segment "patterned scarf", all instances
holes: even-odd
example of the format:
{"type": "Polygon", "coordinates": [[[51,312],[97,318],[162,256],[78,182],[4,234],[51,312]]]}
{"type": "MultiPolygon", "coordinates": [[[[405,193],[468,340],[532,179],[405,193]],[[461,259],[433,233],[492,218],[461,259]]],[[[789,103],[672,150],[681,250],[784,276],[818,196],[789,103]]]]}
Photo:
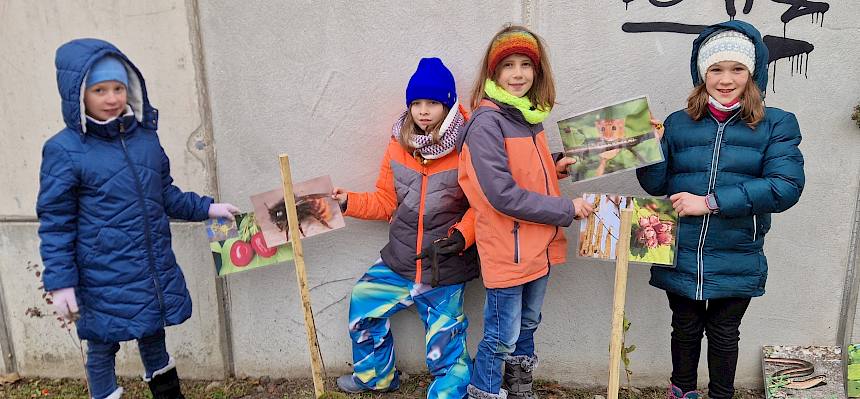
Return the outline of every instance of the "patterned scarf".
{"type": "MultiPolygon", "coordinates": [[[[459,110],[459,102],[455,102],[453,106],[439,128],[439,137],[438,141],[434,141],[432,136],[428,134],[414,134],[408,143],[425,159],[438,159],[452,152],[455,147],[460,130],[466,122],[459,110]]],[[[392,127],[392,135],[396,140],[400,140],[401,129],[409,111],[407,108],[399,117],[392,127]]]]}
{"type": "Polygon", "coordinates": [[[485,94],[493,99],[508,105],[516,107],[523,115],[526,121],[531,124],[537,124],[542,122],[549,115],[551,108],[545,110],[535,107],[531,102],[529,98],[525,96],[521,97],[516,97],[497,85],[492,79],[485,80],[485,94]]]}

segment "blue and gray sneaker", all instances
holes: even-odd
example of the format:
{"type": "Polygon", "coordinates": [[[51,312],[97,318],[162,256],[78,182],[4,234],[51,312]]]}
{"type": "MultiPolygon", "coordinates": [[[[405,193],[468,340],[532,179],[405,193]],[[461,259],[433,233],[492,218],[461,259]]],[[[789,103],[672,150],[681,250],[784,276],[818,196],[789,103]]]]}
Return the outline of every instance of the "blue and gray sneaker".
{"type": "Polygon", "coordinates": [[[391,383],[387,388],[376,390],[363,383],[352,374],[344,375],[340,376],[336,381],[338,388],[342,391],[349,393],[360,393],[373,391],[380,392],[391,392],[399,389],[400,383],[399,372],[395,371],[395,375],[391,383]]]}

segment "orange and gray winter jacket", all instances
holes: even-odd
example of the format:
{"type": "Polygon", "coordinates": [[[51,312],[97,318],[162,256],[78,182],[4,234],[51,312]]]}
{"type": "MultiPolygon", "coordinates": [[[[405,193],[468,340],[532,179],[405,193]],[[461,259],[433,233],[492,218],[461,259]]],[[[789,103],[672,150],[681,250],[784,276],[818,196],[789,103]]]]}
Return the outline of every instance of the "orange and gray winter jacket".
{"type": "Polygon", "coordinates": [[[515,107],[484,99],[474,112],[458,143],[460,155],[459,181],[475,212],[475,230],[476,242],[481,260],[481,273],[486,288],[508,288],[529,282],[548,274],[549,266],[565,262],[567,242],[560,226],[569,226],[574,219],[575,211],[571,200],[560,197],[560,190],[552,155],[549,151],[542,124],[529,124],[515,107]]]}
{"type": "Polygon", "coordinates": [[[345,215],[365,219],[386,220],[390,222],[389,242],[381,251],[381,257],[385,264],[398,274],[417,283],[432,284],[434,275],[432,260],[415,260],[415,256],[438,239],[449,236],[456,228],[466,240],[466,249],[460,254],[452,256],[439,255],[436,272],[438,285],[448,285],[460,283],[476,278],[478,274],[477,253],[474,245],[474,214],[458,182],[458,155],[455,151],[425,164],[420,163],[392,137],[383,158],[375,192],[349,192],[345,215]]]}

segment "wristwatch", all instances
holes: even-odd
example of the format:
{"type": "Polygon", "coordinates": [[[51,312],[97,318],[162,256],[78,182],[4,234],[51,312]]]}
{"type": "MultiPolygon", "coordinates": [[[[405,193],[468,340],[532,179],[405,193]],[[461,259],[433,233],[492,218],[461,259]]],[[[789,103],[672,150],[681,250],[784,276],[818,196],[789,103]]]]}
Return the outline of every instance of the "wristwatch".
{"type": "Polygon", "coordinates": [[[711,214],[718,214],[720,210],[715,197],[713,193],[710,193],[705,196],[705,202],[707,207],[711,214]]]}

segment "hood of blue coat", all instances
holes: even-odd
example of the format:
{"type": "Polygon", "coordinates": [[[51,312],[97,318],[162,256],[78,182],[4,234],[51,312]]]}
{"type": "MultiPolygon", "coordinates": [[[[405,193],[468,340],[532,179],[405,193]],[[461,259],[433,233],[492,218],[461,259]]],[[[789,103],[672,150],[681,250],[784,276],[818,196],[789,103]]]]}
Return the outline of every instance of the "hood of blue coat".
{"type": "Polygon", "coordinates": [[[701,45],[712,35],[721,31],[728,30],[735,30],[749,37],[754,44],[755,48],[755,71],[753,78],[764,95],[768,81],[768,77],[767,68],[769,60],[769,54],[768,49],[763,40],[759,31],[752,25],[743,21],[737,20],[733,20],[706,27],[693,42],[691,58],[691,74],[694,87],[704,82],[699,75],[697,64],[698,55],[701,45]]]}
{"type": "Polygon", "coordinates": [[[128,103],[134,113],[135,117],[142,126],[153,131],[157,129],[157,110],[150,105],[148,98],[144,78],[138,69],[122,52],[113,45],[103,40],[87,38],[74,40],[64,44],[57,49],[55,59],[57,84],[61,100],[61,105],[64,122],[68,128],[83,134],[87,130],[83,110],[83,96],[84,84],[87,73],[96,60],[108,55],[113,55],[123,61],[128,72],[129,84],[127,89],[128,97],[128,103]]]}

